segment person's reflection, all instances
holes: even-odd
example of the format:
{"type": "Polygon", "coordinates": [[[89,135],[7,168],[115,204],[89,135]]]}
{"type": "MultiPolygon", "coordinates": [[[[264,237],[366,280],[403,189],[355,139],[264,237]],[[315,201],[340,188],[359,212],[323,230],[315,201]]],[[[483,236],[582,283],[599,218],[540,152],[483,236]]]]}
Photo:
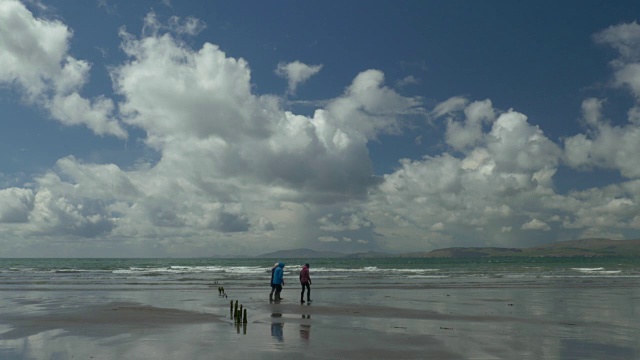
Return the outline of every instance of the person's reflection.
{"type": "MultiPolygon", "coordinates": [[[[301,323],[300,325],[300,329],[299,331],[301,339],[305,340],[309,340],[310,334],[310,329],[311,325],[309,324],[301,323]]],[[[306,315],[302,314],[302,319],[310,319],[310,315],[306,315]]]]}
{"type": "MultiPolygon", "coordinates": [[[[274,322],[278,319],[272,319],[271,330],[271,335],[281,342],[283,341],[283,329],[284,323],[278,322],[274,322]]],[[[271,316],[273,318],[279,318],[283,317],[281,313],[272,313],[271,316]]]]}
{"type": "Polygon", "coordinates": [[[309,340],[310,334],[310,329],[311,325],[300,324],[300,329],[299,331],[301,339],[305,340],[309,340]]]}

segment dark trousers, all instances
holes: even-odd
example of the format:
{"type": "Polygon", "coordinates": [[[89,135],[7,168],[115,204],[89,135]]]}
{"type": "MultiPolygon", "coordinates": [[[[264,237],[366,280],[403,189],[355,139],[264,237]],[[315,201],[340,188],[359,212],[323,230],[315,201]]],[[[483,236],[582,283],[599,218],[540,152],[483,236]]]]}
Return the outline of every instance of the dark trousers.
{"type": "Polygon", "coordinates": [[[307,291],[307,299],[309,302],[310,298],[310,284],[306,283],[305,284],[301,284],[302,288],[301,295],[301,301],[305,300],[304,299],[305,287],[307,291]]]}
{"type": "Polygon", "coordinates": [[[281,299],[280,294],[282,290],[282,285],[278,284],[274,286],[276,287],[275,294],[275,299],[277,300],[281,299]]]}

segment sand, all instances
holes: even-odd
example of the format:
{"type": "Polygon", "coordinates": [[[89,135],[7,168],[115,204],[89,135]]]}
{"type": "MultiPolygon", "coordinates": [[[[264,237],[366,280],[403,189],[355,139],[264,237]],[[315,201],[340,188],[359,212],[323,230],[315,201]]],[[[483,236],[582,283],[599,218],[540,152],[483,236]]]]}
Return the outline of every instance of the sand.
{"type": "Polygon", "coordinates": [[[282,303],[269,303],[268,288],[237,288],[226,286],[227,298],[219,296],[216,289],[100,289],[0,288],[0,359],[212,359],[232,357],[243,359],[587,359],[640,359],[639,290],[628,287],[593,287],[560,288],[552,287],[396,289],[378,288],[338,289],[318,286],[312,288],[313,304],[300,304],[298,288],[285,288],[282,303]],[[237,299],[249,313],[247,325],[236,325],[230,317],[229,303],[237,299]]]}

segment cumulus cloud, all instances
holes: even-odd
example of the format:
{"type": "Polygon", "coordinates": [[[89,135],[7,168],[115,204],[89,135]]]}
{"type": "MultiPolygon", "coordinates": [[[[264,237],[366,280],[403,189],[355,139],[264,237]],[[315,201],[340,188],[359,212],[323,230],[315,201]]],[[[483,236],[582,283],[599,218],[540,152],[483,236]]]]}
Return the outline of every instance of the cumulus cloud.
{"type": "MultiPolygon", "coordinates": [[[[13,50],[0,53],[0,82],[21,88],[26,99],[50,111],[51,116],[68,125],[85,125],[97,133],[125,137],[124,124],[142,135],[143,144],[157,153],[153,161],[140,160],[128,169],[112,164],[89,163],[70,156],[58,160],[55,167],[37,176],[29,186],[0,188],[0,231],[25,236],[56,237],[126,244],[148,242],[162,254],[258,253],[308,244],[334,250],[374,249],[404,251],[463,245],[526,246],[564,236],[608,235],[618,237],[639,229],[640,176],[638,160],[640,112],[636,103],[625,125],[606,120],[607,99],[588,98],[583,102],[581,123],[585,131],[554,143],[537,124],[517,110],[497,111],[491,101],[452,97],[426,110],[421,98],[402,95],[386,85],[384,72],[373,69],[362,71],[345,83],[343,92],[317,106],[308,116],[282,108],[283,98],[254,92],[249,61],[231,56],[210,42],[194,48],[184,38],[201,32],[205,25],[196,19],[171,18],[163,23],[152,13],[147,16],[140,36],[120,30],[121,47],[127,59],[109,69],[118,104],[105,97],[83,98],[79,91],[88,80],[91,64],[68,56],[71,32],[63,23],[36,18],[15,0],[0,2],[0,17],[18,25],[12,33],[0,30],[0,48],[13,50]],[[383,135],[401,134],[415,117],[435,119],[433,130],[442,132],[418,138],[424,144],[435,135],[443,135],[442,152],[399,161],[396,170],[375,177],[368,146],[383,135]],[[558,193],[553,179],[562,165],[587,172],[599,168],[618,170],[627,180],[607,186],[558,193]]],[[[619,50],[621,56],[613,64],[615,84],[634,92],[634,74],[620,72],[637,61],[635,35],[637,24],[610,28],[594,38],[619,50]]],[[[281,64],[280,74],[288,79],[290,93],[320,70],[321,66],[281,64]]]]}
{"type": "Polygon", "coordinates": [[[234,180],[242,178],[237,184],[252,185],[267,184],[281,189],[284,197],[306,196],[308,201],[334,201],[345,195],[364,194],[365,188],[374,182],[366,142],[377,135],[401,127],[401,117],[412,113],[419,104],[417,100],[403,97],[383,86],[383,75],[378,71],[367,71],[356,76],[344,95],[329,102],[324,109],[318,109],[312,118],[281,110],[278,99],[267,95],[259,96],[252,93],[249,64],[244,60],[229,57],[215,45],[207,43],[199,50],[194,50],[168,33],[138,38],[122,31],[123,49],[132,60],[112,71],[116,89],[124,99],[119,105],[125,122],[146,132],[146,143],[163,154],[157,168],[172,172],[171,176],[180,178],[180,174],[195,174],[200,186],[207,184],[207,193],[216,193],[216,183],[233,187],[234,180]]]}
{"type": "MultiPolygon", "coordinates": [[[[463,151],[469,147],[475,145],[483,137],[483,125],[491,122],[495,120],[495,113],[490,100],[474,102],[464,109],[465,119],[462,123],[451,118],[447,118],[447,129],[445,135],[446,142],[455,150],[463,151]]],[[[440,104],[435,107],[444,106],[438,111],[444,111],[449,105],[440,104]]],[[[452,110],[445,110],[449,112],[452,110]]]]}
{"type": "Polygon", "coordinates": [[[26,102],[38,105],[47,110],[53,118],[66,125],[84,125],[98,135],[111,135],[121,138],[127,138],[127,133],[113,115],[114,106],[111,100],[101,97],[92,100],[81,97],[80,91],[87,81],[91,65],[85,61],[76,59],[68,54],[69,42],[73,32],[60,21],[37,18],[18,0],[5,0],[0,3],[0,21],[5,25],[0,28],[0,84],[11,85],[23,92],[26,102]]]}
{"type": "Polygon", "coordinates": [[[551,227],[544,222],[537,219],[532,219],[532,220],[522,225],[522,229],[525,230],[538,230],[547,231],[551,230],[551,227]]]}
{"type": "Polygon", "coordinates": [[[636,21],[629,23],[612,26],[594,35],[594,39],[597,43],[610,46],[617,50],[620,54],[619,58],[612,61],[611,64],[615,71],[614,76],[614,83],[618,86],[626,86],[633,92],[637,99],[640,99],[640,26],[636,21]]]}
{"type": "Polygon", "coordinates": [[[586,132],[566,138],[564,142],[565,150],[565,161],[569,166],[581,170],[590,170],[596,168],[600,168],[616,170],[623,176],[630,179],[636,179],[640,177],[640,159],[635,155],[640,148],[640,26],[635,22],[610,27],[594,35],[594,39],[597,43],[610,46],[619,51],[619,57],[612,61],[611,65],[614,71],[613,85],[629,89],[636,98],[636,104],[628,112],[627,122],[609,121],[605,118],[604,114],[607,103],[604,99],[591,98],[583,100],[582,107],[583,120],[587,128],[586,132]]]}
{"type": "Polygon", "coordinates": [[[295,61],[290,63],[285,63],[283,62],[279,63],[275,71],[276,74],[288,80],[288,88],[287,92],[290,94],[295,94],[298,86],[299,85],[305,82],[311,77],[316,74],[322,69],[322,65],[308,65],[299,61],[295,61]]]}
{"type": "Polygon", "coordinates": [[[491,101],[469,103],[465,98],[452,98],[438,105],[430,113],[447,116],[446,141],[461,156],[446,152],[418,160],[402,159],[398,170],[386,175],[376,191],[371,192],[370,201],[367,205],[367,214],[380,236],[394,240],[386,243],[391,248],[406,249],[419,242],[426,244],[437,240],[441,248],[448,240],[444,238],[437,239],[437,232],[446,231],[447,236],[457,239],[456,244],[530,245],[541,241],[532,230],[560,233],[571,232],[574,237],[604,235],[614,238],[625,238],[622,234],[638,227],[637,207],[640,199],[637,179],[609,186],[560,194],[555,191],[554,177],[559,167],[565,164],[587,171],[598,167],[618,169],[624,176],[634,179],[637,173],[636,157],[630,155],[640,149],[640,143],[635,123],[617,126],[606,120],[603,114],[604,100],[587,98],[582,105],[583,117],[582,122],[586,127],[586,133],[564,139],[564,149],[549,139],[537,125],[530,123],[525,115],[512,110],[500,113],[491,107],[491,101]],[[422,229],[424,237],[416,241],[416,232],[402,229],[422,229]]]}
{"type": "Polygon", "coordinates": [[[333,214],[328,214],[324,216],[318,220],[321,230],[337,232],[351,230],[358,230],[364,227],[369,227],[373,224],[364,216],[360,213],[349,213],[351,214],[346,214],[339,217],[333,214]]]}
{"type": "Polygon", "coordinates": [[[34,194],[30,189],[10,188],[0,189],[0,223],[23,223],[28,221],[28,216],[34,205],[34,194]]]}
{"type": "Polygon", "coordinates": [[[565,139],[565,162],[570,166],[577,169],[588,170],[595,168],[613,169],[619,171],[622,176],[633,179],[640,177],[640,159],[635,155],[640,148],[640,124],[634,123],[628,123],[624,125],[613,125],[603,119],[602,110],[604,101],[592,98],[584,100],[582,107],[584,120],[588,127],[588,132],[584,134],[578,134],[565,139]]]}
{"type": "MultiPolygon", "coordinates": [[[[342,203],[366,197],[367,189],[376,184],[366,143],[382,133],[397,132],[403,125],[402,120],[421,111],[419,99],[404,97],[384,85],[384,76],[380,71],[370,70],[356,75],[343,94],[329,101],[311,116],[298,115],[280,108],[281,98],[253,93],[248,61],[228,56],[214,44],[206,43],[199,49],[193,48],[180,38],[195,31],[197,22],[175,19],[164,25],[151,13],[145,20],[143,33],[138,37],[121,29],[122,49],[128,58],[121,64],[110,69],[115,91],[121,99],[117,106],[123,123],[144,133],[144,143],[158,153],[157,161],[138,163],[135,168],[123,169],[113,164],[90,164],[71,157],[60,159],[55,168],[37,178],[32,202],[23,215],[3,218],[24,221],[26,212],[31,234],[69,234],[85,238],[108,237],[122,239],[202,238],[192,247],[203,246],[209,238],[221,239],[239,232],[244,240],[224,247],[226,251],[237,252],[246,247],[260,248],[262,235],[271,237],[270,247],[285,246],[292,239],[299,241],[318,239],[325,231],[354,233],[359,236],[372,225],[359,210],[343,210],[342,203]]],[[[56,111],[83,108],[82,100],[71,97],[56,111]]],[[[339,243],[351,246],[363,245],[339,233],[339,243]]],[[[70,85],[59,83],[60,88],[73,88],[73,79],[70,85]]],[[[107,105],[96,99],[93,108],[107,105]]],[[[17,215],[17,208],[6,210],[17,215]]]]}
{"type": "Polygon", "coordinates": [[[437,107],[443,111],[445,107],[453,118],[461,118],[463,123],[471,124],[475,121],[490,125],[489,129],[477,128],[472,141],[465,142],[465,155],[459,158],[447,153],[418,160],[402,160],[400,169],[384,176],[384,180],[371,195],[371,201],[368,205],[368,216],[375,225],[377,232],[396,239],[396,243],[389,246],[402,248],[404,242],[416,242],[409,238],[403,239],[397,235],[396,218],[403,219],[414,228],[419,228],[425,231],[444,231],[471,239],[480,237],[484,241],[500,242],[500,236],[488,241],[489,234],[502,234],[513,239],[517,236],[503,231],[529,211],[545,208],[555,203],[552,178],[557,168],[562,153],[560,148],[545,136],[537,126],[529,123],[523,114],[513,111],[503,112],[493,121],[495,112],[490,101],[470,103],[459,99],[437,107]]]}

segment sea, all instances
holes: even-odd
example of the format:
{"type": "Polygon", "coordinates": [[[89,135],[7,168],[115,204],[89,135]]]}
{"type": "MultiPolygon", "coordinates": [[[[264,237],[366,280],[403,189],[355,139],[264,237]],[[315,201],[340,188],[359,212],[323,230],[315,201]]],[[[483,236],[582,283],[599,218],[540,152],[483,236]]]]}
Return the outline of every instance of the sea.
{"type": "Polygon", "coordinates": [[[193,290],[228,286],[252,288],[268,286],[272,267],[277,262],[285,262],[285,281],[297,282],[298,273],[304,263],[309,263],[314,287],[350,288],[365,287],[404,288],[524,287],[551,286],[569,287],[576,286],[600,287],[617,286],[636,286],[640,284],[640,257],[492,257],[488,258],[386,258],[364,259],[330,258],[302,259],[224,258],[0,258],[0,290],[18,290],[27,288],[31,290],[96,289],[124,290],[133,289],[162,289],[193,290]]]}

